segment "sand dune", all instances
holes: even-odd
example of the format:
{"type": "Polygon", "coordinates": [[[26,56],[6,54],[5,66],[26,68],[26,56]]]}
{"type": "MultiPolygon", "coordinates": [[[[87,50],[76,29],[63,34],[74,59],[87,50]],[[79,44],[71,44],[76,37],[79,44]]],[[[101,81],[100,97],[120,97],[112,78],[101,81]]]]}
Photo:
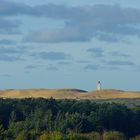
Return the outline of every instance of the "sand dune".
{"type": "Polygon", "coordinates": [[[126,93],[126,91],[116,90],[103,90],[99,91],[96,91],[90,92],[86,95],[84,95],[80,98],[89,99],[116,99],[120,98],[121,99],[128,98],[132,99],[130,98],[140,98],[140,92],[131,92],[127,91],[126,93]]]}
{"type": "Polygon", "coordinates": [[[1,90],[0,93],[0,97],[3,98],[33,98],[31,97],[36,98],[42,97],[45,98],[50,98],[52,97],[56,99],[72,99],[77,98],[81,96],[85,95],[86,91],[81,90],[77,89],[53,89],[55,90],[47,89],[31,89],[29,90],[1,90]]]}
{"type": "Polygon", "coordinates": [[[106,90],[96,91],[88,92],[83,90],[75,89],[31,89],[27,90],[0,90],[0,98],[40,98],[38,97],[46,98],[50,98],[52,97],[56,99],[107,99],[130,98],[140,98],[140,92],[132,92],[117,90],[106,90]]]}

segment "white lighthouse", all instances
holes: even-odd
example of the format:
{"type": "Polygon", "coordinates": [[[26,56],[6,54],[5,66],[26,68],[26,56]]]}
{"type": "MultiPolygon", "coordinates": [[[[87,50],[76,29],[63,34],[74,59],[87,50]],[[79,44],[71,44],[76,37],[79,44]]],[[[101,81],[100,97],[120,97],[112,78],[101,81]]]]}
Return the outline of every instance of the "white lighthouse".
{"type": "Polygon", "coordinates": [[[97,87],[97,91],[100,91],[102,88],[101,82],[99,81],[98,80],[97,87]]]}

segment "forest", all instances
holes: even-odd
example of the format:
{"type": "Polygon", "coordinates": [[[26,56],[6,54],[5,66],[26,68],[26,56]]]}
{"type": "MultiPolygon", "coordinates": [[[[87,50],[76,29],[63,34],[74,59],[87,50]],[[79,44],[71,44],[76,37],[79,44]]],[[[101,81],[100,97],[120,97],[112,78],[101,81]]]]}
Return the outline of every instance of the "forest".
{"type": "Polygon", "coordinates": [[[140,106],[138,105],[132,106],[128,106],[124,104],[120,103],[112,103],[114,102],[108,103],[106,102],[98,103],[92,100],[67,100],[69,99],[61,100],[56,100],[52,98],[48,99],[38,98],[39,99],[30,98],[25,99],[0,99],[0,140],[140,140],[140,106]]]}

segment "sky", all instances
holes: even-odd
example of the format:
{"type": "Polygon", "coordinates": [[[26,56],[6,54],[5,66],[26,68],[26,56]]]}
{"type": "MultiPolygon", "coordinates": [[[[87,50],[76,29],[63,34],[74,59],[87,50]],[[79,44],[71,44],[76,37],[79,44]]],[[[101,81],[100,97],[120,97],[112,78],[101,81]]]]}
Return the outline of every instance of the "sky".
{"type": "Polygon", "coordinates": [[[45,88],[53,89],[60,88],[76,88],[91,91],[96,89],[97,82],[100,80],[104,89],[117,89],[131,91],[140,91],[140,45],[140,0],[93,0],[70,0],[72,1],[61,0],[0,0],[0,89],[22,89],[45,88]]]}

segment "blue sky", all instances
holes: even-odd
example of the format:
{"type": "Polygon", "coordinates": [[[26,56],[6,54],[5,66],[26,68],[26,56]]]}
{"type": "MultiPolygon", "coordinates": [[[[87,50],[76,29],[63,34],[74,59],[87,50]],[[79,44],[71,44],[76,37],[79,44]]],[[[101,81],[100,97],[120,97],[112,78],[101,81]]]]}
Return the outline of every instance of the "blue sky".
{"type": "Polygon", "coordinates": [[[78,88],[88,90],[95,90],[98,79],[102,82],[103,88],[110,89],[135,90],[140,90],[140,62],[139,58],[140,52],[140,4],[139,0],[95,0],[73,0],[69,1],[63,0],[1,0],[0,3],[0,89],[11,89],[44,88],[78,88]]]}

